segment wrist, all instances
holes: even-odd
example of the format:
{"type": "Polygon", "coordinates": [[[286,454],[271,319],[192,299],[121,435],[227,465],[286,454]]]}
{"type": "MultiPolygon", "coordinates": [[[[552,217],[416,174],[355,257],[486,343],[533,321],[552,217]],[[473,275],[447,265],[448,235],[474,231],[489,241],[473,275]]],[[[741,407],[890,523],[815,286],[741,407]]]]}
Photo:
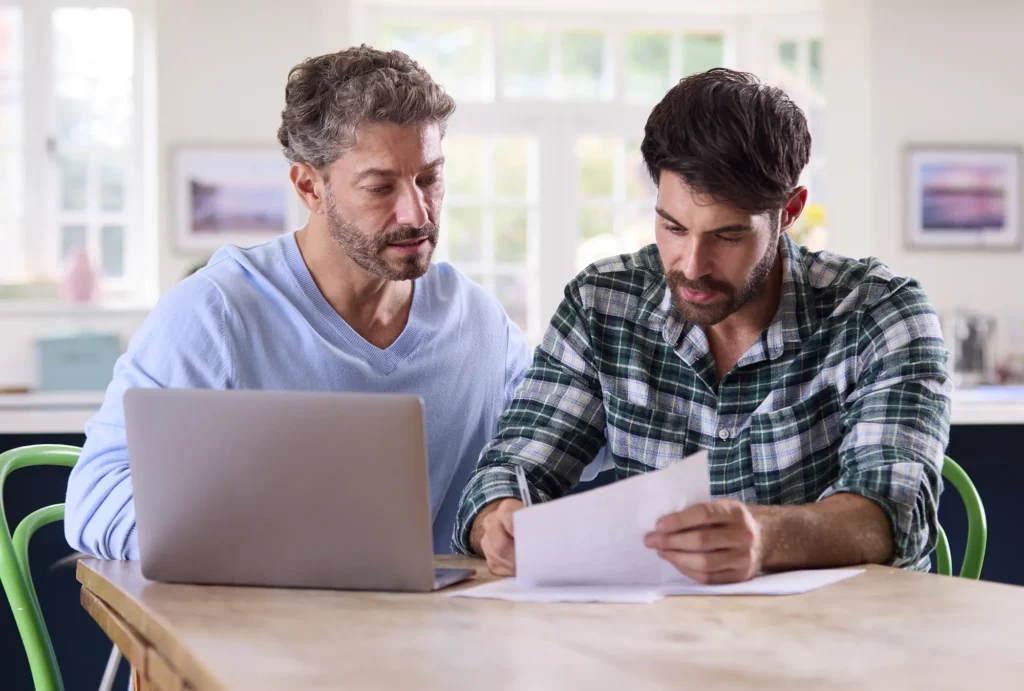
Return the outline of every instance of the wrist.
{"type": "Polygon", "coordinates": [[[765,571],[774,571],[795,568],[801,560],[794,553],[794,548],[799,547],[792,538],[797,535],[804,534],[804,526],[809,518],[804,506],[776,506],[756,505],[750,507],[753,516],[758,525],[760,536],[760,568],[765,571]]]}
{"type": "Polygon", "coordinates": [[[469,545],[473,553],[477,556],[481,557],[485,556],[481,547],[481,543],[484,532],[484,519],[499,508],[500,504],[507,498],[501,498],[484,505],[478,512],[473,521],[470,532],[469,545]]]}

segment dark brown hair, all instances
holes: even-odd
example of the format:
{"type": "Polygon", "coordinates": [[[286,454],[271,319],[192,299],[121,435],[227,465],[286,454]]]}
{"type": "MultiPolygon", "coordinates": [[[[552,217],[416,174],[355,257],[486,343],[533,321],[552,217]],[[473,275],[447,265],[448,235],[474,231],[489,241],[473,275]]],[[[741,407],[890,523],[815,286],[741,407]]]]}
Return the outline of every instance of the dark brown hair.
{"type": "Polygon", "coordinates": [[[683,79],[670,90],[649,116],[641,149],[645,164],[657,185],[662,170],[679,174],[692,189],[748,213],[759,213],[783,208],[809,159],[811,140],[805,115],[782,90],[763,84],[752,74],[721,68],[716,68],[683,79]]]}

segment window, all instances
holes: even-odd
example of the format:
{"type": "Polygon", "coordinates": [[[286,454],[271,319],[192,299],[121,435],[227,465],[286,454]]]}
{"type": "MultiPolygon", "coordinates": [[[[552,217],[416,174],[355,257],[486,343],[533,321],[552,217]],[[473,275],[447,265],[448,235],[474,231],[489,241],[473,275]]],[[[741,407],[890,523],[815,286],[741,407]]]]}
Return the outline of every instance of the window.
{"type": "Polygon", "coordinates": [[[603,31],[584,28],[554,28],[541,24],[510,24],[502,28],[504,50],[500,58],[504,79],[502,94],[507,99],[556,99],[575,100],[611,99],[612,92],[607,54],[606,35],[603,31]]]}
{"type": "Polygon", "coordinates": [[[768,79],[785,90],[801,108],[807,117],[812,140],[812,153],[810,161],[802,174],[801,184],[808,188],[808,205],[797,224],[791,231],[791,236],[798,242],[816,250],[825,248],[827,244],[825,217],[827,200],[826,179],[826,158],[824,153],[825,99],[823,91],[823,42],[817,35],[804,33],[803,35],[778,37],[774,42],[775,53],[768,79]]]}
{"type": "MultiPolygon", "coordinates": [[[[717,66],[737,67],[773,77],[783,55],[767,55],[761,34],[776,21],[766,15],[722,17],[587,14],[584,18],[552,14],[449,10],[441,21],[429,15],[417,17],[368,2],[355,23],[367,32],[356,38],[384,49],[398,48],[417,60],[456,98],[458,105],[445,141],[447,190],[438,255],[493,292],[536,344],[563,295],[564,284],[589,263],[606,256],[635,251],[653,241],[656,189],[641,159],[639,146],[649,110],[681,77],[717,66]]],[[[821,81],[821,44],[807,34],[793,58],[809,89],[821,81]]],[[[789,19],[777,29],[785,29],[794,23],[789,19]]]]}
{"type": "Polygon", "coordinates": [[[682,77],[726,64],[724,35],[717,33],[674,34],[665,32],[634,31],[627,34],[626,70],[626,99],[632,102],[655,103],[682,77]]]}
{"type": "Polygon", "coordinates": [[[23,98],[24,84],[22,60],[22,36],[23,32],[20,9],[16,7],[0,7],[0,238],[4,239],[0,251],[0,279],[8,277],[19,277],[25,252],[23,171],[24,163],[23,118],[23,98]]]}
{"type": "Polygon", "coordinates": [[[496,294],[511,318],[528,334],[541,326],[530,322],[537,317],[530,311],[531,295],[537,287],[537,212],[536,143],[532,138],[521,136],[486,137],[457,135],[448,136],[445,144],[446,194],[438,258],[453,262],[467,275],[496,294]]]}
{"type": "Polygon", "coordinates": [[[635,251],[653,241],[654,213],[657,190],[640,155],[640,137],[616,138],[586,136],[576,139],[576,153],[580,202],[578,213],[579,242],[577,246],[575,266],[580,271],[591,263],[607,256],[635,251]]]}
{"type": "Polygon", "coordinates": [[[100,298],[107,300],[136,300],[143,291],[144,274],[137,258],[141,243],[141,143],[137,14],[131,2],[104,2],[102,7],[35,0],[16,6],[0,6],[0,231],[0,296],[17,298],[58,296],[57,286],[72,262],[84,255],[97,278],[100,298]],[[40,210],[27,217],[26,207],[40,210]]]}
{"type": "Polygon", "coordinates": [[[493,81],[487,67],[490,63],[490,41],[485,25],[469,23],[411,23],[393,22],[381,26],[379,43],[413,56],[457,100],[484,101],[493,97],[493,81]]]}

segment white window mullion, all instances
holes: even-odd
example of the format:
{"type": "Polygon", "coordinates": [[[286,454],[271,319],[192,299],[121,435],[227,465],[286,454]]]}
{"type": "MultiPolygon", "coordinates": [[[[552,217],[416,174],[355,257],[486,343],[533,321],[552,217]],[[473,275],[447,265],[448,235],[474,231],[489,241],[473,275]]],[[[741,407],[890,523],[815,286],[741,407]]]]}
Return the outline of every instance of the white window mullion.
{"type": "Polygon", "coordinates": [[[684,34],[675,31],[670,38],[670,69],[669,73],[670,81],[670,85],[675,85],[682,77],[683,48],[684,34]]]}
{"type": "Polygon", "coordinates": [[[602,55],[603,64],[601,91],[601,96],[605,102],[620,103],[625,101],[626,83],[626,51],[625,47],[626,41],[625,32],[616,27],[612,27],[605,34],[602,55]]]}
{"type": "Polygon", "coordinates": [[[25,183],[23,187],[25,198],[24,255],[29,280],[38,279],[50,271],[52,253],[57,245],[53,238],[54,217],[50,181],[52,158],[47,145],[47,135],[51,131],[48,106],[52,80],[50,66],[51,61],[50,14],[45,6],[29,3],[22,6],[23,15],[24,77],[23,85],[24,127],[24,159],[25,183]],[[38,215],[30,215],[29,210],[38,210],[38,215]]]}
{"type": "Polygon", "coordinates": [[[579,194],[575,150],[576,134],[571,127],[541,129],[538,133],[539,191],[538,206],[541,229],[539,240],[539,306],[542,322],[555,312],[562,298],[565,285],[575,275],[575,266],[571,258],[576,256],[579,232],[578,225],[579,194]]]}
{"type": "Polygon", "coordinates": [[[481,76],[483,82],[481,92],[485,102],[493,102],[499,94],[498,66],[500,62],[499,41],[499,24],[494,21],[488,21],[483,24],[484,28],[484,34],[487,38],[483,50],[484,65],[481,76]]]}
{"type": "Polygon", "coordinates": [[[563,93],[565,89],[562,60],[563,33],[561,29],[549,29],[552,42],[551,51],[551,66],[549,71],[547,97],[550,98],[557,98],[557,94],[563,93]]]}

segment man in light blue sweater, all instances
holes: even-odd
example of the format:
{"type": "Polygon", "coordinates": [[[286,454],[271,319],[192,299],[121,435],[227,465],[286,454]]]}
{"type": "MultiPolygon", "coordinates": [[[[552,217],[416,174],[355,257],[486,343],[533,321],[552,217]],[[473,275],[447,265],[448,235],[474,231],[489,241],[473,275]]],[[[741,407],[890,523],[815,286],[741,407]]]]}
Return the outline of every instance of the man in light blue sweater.
{"type": "MultiPolygon", "coordinates": [[[[508,318],[495,298],[446,264],[431,264],[444,190],[441,139],[455,103],[418,65],[399,52],[384,53],[364,46],[307,60],[290,71],[278,137],[291,166],[290,179],[311,216],[306,227],[252,249],[224,248],[205,267],[164,295],[118,361],[101,410],[85,426],[87,442],[68,483],[65,524],[66,539],[76,549],[109,559],[138,559],[135,514],[124,428],[123,394],[131,387],[226,388],[412,393],[423,397],[425,405],[434,550],[448,552],[459,497],[485,443],[493,436],[498,418],[529,364],[530,354],[521,332],[508,318]]],[[[337,463],[344,463],[345,440],[339,438],[337,463]]]]}

